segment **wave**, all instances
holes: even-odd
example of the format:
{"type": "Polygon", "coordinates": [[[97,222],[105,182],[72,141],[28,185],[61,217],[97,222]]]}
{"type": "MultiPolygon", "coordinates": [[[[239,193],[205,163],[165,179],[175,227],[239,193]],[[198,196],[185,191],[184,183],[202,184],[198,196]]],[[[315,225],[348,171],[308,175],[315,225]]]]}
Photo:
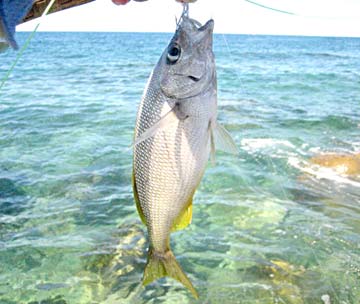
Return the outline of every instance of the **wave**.
{"type": "Polygon", "coordinates": [[[242,148],[247,151],[255,151],[271,147],[272,148],[275,146],[283,146],[289,148],[295,149],[297,147],[290,142],[286,140],[282,140],[270,138],[259,138],[251,139],[253,138],[249,138],[247,139],[243,139],[241,142],[242,148]]]}
{"type": "MultiPolygon", "coordinates": [[[[309,147],[306,143],[300,147],[287,140],[270,138],[246,138],[241,141],[241,148],[250,154],[261,154],[268,158],[276,159],[276,158],[285,160],[289,166],[318,180],[325,180],[337,183],[338,184],[348,185],[356,188],[360,188],[360,175],[350,175],[345,174],[346,168],[337,167],[336,169],[325,167],[312,163],[308,160],[311,154],[318,154],[322,152],[320,148],[309,147]]],[[[349,151],[344,151],[344,153],[349,153],[349,151]]]]}
{"type": "Polygon", "coordinates": [[[321,119],[289,119],[281,121],[281,126],[288,128],[288,127],[297,128],[324,128],[329,129],[344,130],[353,129],[358,127],[358,123],[355,121],[347,117],[341,116],[332,115],[328,115],[321,119]]]}
{"type": "Polygon", "coordinates": [[[343,54],[330,53],[324,52],[320,53],[312,52],[307,52],[302,54],[306,56],[325,58],[330,58],[328,59],[335,58],[343,58],[341,59],[348,58],[354,58],[354,56],[351,56],[343,54]]]}

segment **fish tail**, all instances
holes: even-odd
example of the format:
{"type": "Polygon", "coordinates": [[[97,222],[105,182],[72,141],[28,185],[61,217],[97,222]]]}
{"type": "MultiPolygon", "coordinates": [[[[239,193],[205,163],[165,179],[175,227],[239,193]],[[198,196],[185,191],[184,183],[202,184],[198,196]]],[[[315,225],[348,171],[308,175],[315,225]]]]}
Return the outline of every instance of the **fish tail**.
{"type": "Polygon", "coordinates": [[[148,254],[148,259],[143,278],[143,285],[145,286],[162,277],[168,276],[178,281],[184,285],[192,294],[198,300],[198,294],[191,282],[185,273],[184,273],[171,250],[164,253],[160,252],[157,252],[150,248],[148,254]]]}

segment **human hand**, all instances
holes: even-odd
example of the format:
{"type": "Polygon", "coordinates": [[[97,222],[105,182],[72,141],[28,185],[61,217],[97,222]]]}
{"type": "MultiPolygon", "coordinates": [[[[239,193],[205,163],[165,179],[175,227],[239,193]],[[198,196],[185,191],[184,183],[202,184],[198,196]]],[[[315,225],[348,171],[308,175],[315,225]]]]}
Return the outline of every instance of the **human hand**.
{"type": "MultiPolygon", "coordinates": [[[[128,3],[129,2],[131,1],[129,0],[112,0],[113,3],[117,5],[123,5],[128,3]]],[[[148,0],[133,0],[137,2],[143,2],[148,0]]]]}
{"type": "MultiPolygon", "coordinates": [[[[117,5],[122,5],[126,4],[131,1],[129,0],[112,0],[113,3],[117,5]]],[[[183,3],[193,3],[197,1],[198,0],[175,0],[176,2],[183,3]]],[[[137,2],[143,2],[148,0],[133,0],[137,2]]]]}
{"type": "Polygon", "coordinates": [[[184,4],[189,3],[193,3],[197,1],[198,0],[176,0],[176,2],[183,3],[184,4]]]}

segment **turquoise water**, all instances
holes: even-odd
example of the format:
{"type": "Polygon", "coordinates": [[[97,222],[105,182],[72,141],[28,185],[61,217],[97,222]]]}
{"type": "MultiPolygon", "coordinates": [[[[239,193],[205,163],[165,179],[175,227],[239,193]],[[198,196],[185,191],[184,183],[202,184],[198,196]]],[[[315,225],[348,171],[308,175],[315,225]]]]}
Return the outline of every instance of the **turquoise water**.
{"type": "MultiPolygon", "coordinates": [[[[360,39],[253,36],[229,36],[217,35],[215,41],[219,87],[219,119],[232,134],[240,150],[238,157],[219,153],[216,166],[209,166],[195,198],[193,224],[187,229],[172,235],[172,246],[175,254],[200,293],[199,303],[236,303],[257,304],[284,303],[297,304],[360,303],[360,179],[358,175],[346,176],[310,165],[309,158],[320,153],[351,153],[360,151],[360,39]]],[[[0,93],[0,303],[58,303],[196,303],[189,293],[176,282],[165,278],[143,289],[140,283],[146,260],[146,232],[137,215],[132,196],[131,183],[131,144],[137,106],[149,74],[169,40],[169,34],[83,33],[38,33],[0,93]]],[[[15,52],[0,54],[0,75],[1,79],[15,58],[15,52]]],[[[20,33],[17,40],[22,43],[28,34],[20,33]]]]}

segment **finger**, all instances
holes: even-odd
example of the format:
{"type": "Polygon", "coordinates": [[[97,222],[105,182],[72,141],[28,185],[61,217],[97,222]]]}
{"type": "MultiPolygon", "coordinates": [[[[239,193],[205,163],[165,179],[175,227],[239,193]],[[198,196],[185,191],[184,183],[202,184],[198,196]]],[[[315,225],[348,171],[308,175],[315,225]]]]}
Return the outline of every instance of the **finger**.
{"type": "Polygon", "coordinates": [[[112,0],[113,3],[117,5],[122,5],[126,4],[131,0],[112,0]]]}
{"type": "Polygon", "coordinates": [[[177,2],[185,4],[183,3],[193,3],[197,1],[198,0],[176,0],[177,2]]]}

